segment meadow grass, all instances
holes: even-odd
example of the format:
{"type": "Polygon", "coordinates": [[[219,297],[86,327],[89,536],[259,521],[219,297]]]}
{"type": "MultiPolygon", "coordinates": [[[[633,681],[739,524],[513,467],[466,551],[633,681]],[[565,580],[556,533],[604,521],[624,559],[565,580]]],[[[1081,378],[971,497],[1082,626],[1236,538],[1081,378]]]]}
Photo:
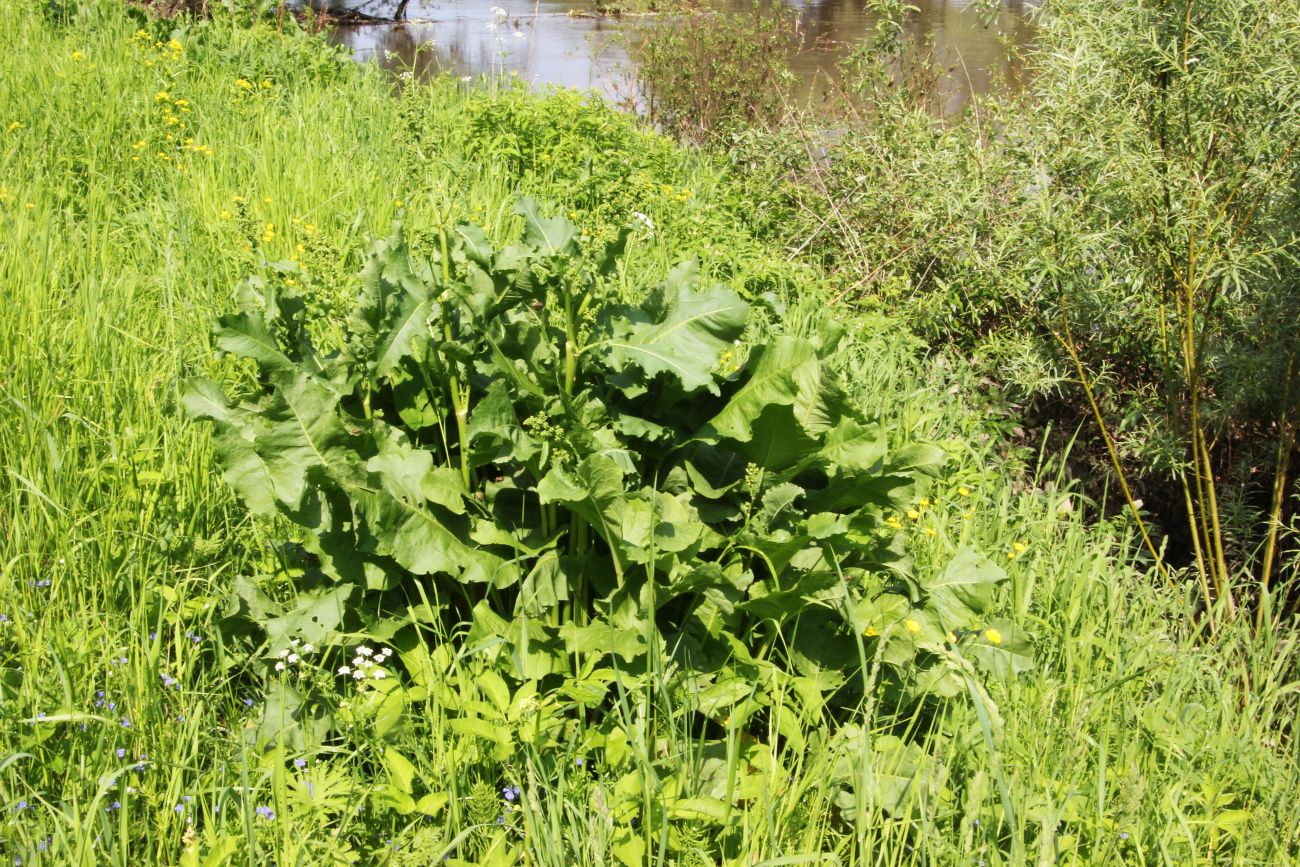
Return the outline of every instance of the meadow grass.
{"type": "MultiPolygon", "coordinates": [[[[430,864],[450,855],[452,863],[615,864],[627,849],[606,806],[618,786],[642,792],[646,814],[667,795],[660,765],[638,749],[589,748],[596,720],[574,721],[567,755],[543,754],[522,741],[507,762],[475,761],[438,700],[417,703],[389,730],[381,694],[335,683],[324,660],[304,652],[303,669],[353,702],[352,726],[337,737],[257,748],[270,685],[257,648],[219,629],[241,576],[258,576],[269,594],[290,592],[277,547],[285,528],[249,517],[214,469],[208,430],[184,418],[178,396],[185,377],[247,375],[212,352],[208,330],[248,274],[287,273],[316,289],[323,322],[349,294],[366,237],[385,232],[400,212],[413,232],[468,217],[499,241],[519,231],[512,204],[521,191],[558,204],[596,238],[644,214],[619,276],[630,293],[656,282],[673,262],[698,254],[707,273],[751,294],[775,289],[792,302],[788,328],[815,328],[831,288],[817,270],[765,249],[743,230],[745,208],[718,163],[638,129],[635,122],[569,94],[537,98],[505,85],[405,87],[332,55],[313,39],[215,22],[173,29],[105,1],[64,20],[36,0],[20,0],[1,15],[0,122],[0,457],[0,855],[16,864],[430,864]],[[409,812],[391,792],[403,778],[423,806],[409,812]]],[[[952,466],[907,526],[917,569],[937,568],[962,543],[999,557],[1011,577],[998,605],[1034,637],[1033,670],[989,685],[988,707],[957,700],[908,719],[867,705],[848,728],[827,717],[784,735],[766,760],[736,731],[724,756],[710,751],[686,722],[691,696],[622,693],[612,711],[632,733],[657,720],[655,745],[689,780],[743,769],[747,787],[723,822],[687,817],[640,841],[646,864],[1287,864],[1298,859],[1297,650],[1292,626],[1229,622],[1213,641],[1199,630],[1188,585],[1165,586],[1141,567],[1129,526],[1094,522],[1096,513],[1045,460],[1008,450],[1009,418],[958,368],[922,353],[896,321],[844,316],[853,331],[837,360],[861,404],[884,421],[894,442],[938,441],[952,466]],[[866,748],[852,728],[917,738],[936,761],[899,771],[917,779],[890,810],[865,798],[847,808],[827,780],[866,748]]],[[[444,689],[474,691],[474,654],[457,640],[437,656],[444,689]]]]}

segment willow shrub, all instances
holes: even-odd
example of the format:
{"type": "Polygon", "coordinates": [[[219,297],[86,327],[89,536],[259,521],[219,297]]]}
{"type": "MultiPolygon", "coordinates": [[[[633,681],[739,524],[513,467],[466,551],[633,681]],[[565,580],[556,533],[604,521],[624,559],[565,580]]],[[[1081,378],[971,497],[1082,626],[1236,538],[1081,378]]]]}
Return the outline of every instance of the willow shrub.
{"type": "Polygon", "coordinates": [[[1043,5],[1039,42],[1029,59],[1034,85],[1021,99],[985,100],[964,116],[938,126],[923,109],[879,87],[864,88],[871,102],[846,106],[850,134],[821,135],[806,128],[738,137],[732,154],[765,207],[756,211],[757,226],[818,257],[861,302],[906,312],[918,334],[984,358],[1035,407],[1037,419],[1075,424],[1095,413],[1105,424],[1093,453],[1103,477],[1117,463],[1162,520],[1172,561],[1195,564],[1205,580],[1201,595],[1231,607],[1232,583],[1252,574],[1246,593],[1255,593],[1285,559],[1278,532],[1293,516],[1295,487],[1287,480],[1296,427],[1297,226],[1300,222],[1296,149],[1300,136],[1300,4],[1259,0],[1143,0],[1118,14],[1111,3],[1089,1],[1043,5]]]}

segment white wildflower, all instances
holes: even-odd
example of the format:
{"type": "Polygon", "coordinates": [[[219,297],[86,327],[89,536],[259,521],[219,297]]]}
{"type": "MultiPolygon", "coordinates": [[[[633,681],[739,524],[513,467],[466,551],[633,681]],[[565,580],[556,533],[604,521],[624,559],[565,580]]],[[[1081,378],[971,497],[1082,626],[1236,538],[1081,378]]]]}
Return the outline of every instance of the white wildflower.
{"type": "Polygon", "coordinates": [[[348,675],[352,673],[352,667],[345,665],[339,668],[337,673],[344,676],[348,675]]]}

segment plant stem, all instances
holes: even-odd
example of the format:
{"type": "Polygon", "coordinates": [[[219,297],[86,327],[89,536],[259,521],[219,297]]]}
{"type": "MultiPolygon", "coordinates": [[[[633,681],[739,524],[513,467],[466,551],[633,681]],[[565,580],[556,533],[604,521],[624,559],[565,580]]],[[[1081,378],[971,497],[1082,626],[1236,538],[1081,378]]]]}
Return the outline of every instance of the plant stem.
{"type": "MultiPolygon", "coordinates": [[[[457,375],[451,374],[449,381],[449,389],[457,431],[459,450],[459,462],[462,481],[467,492],[473,489],[469,457],[467,424],[469,393],[468,385],[463,389],[457,375]]],[[[442,272],[444,287],[450,288],[451,279],[450,274],[449,251],[445,227],[440,233],[440,247],[442,272]]],[[[444,318],[444,337],[449,344],[453,339],[450,322],[444,318]]]]}

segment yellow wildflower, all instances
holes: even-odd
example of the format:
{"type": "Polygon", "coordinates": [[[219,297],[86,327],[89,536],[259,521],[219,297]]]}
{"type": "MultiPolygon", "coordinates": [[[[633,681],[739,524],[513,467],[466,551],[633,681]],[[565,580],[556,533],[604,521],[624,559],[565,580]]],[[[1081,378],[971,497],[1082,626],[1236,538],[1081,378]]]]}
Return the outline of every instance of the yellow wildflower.
{"type": "Polygon", "coordinates": [[[1018,542],[1013,543],[1013,548],[1017,554],[1024,553],[1027,549],[1027,543],[1020,541],[1016,541],[1018,542]]]}
{"type": "Polygon", "coordinates": [[[83,52],[79,50],[75,50],[70,54],[70,59],[75,62],[79,62],[83,60],[85,56],[83,52]]]}
{"type": "Polygon", "coordinates": [[[315,233],[316,229],[315,225],[309,223],[303,226],[305,234],[311,235],[315,233]]]}
{"type": "Polygon", "coordinates": [[[913,619],[909,618],[904,621],[904,625],[907,630],[912,633],[918,633],[921,628],[918,622],[913,619]]]}
{"type": "Polygon", "coordinates": [[[400,199],[395,199],[394,202],[395,207],[400,208],[404,207],[404,202],[400,199]]]}
{"type": "Polygon", "coordinates": [[[224,221],[230,220],[233,216],[231,212],[227,210],[222,210],[220,213],[220,219],[224,221]]]}
{"type": "Polygon", "coordinates": [[[878,630],[874,627],[867,627],[864,631],[864,635],[867,637],[875,637],[879,635],[878,630]]]}
{"type": "Polygon", "coordinates": [[[305,247],[301,244],[297,244],[295,249],[298,254],[301,254],[305,252],[305,247]]]}
{"type": "Polygon", "coordinates": [[[907,517],[913,520],[917,520],[920,518],[920,514],[918,510],[914,509],[909,509],[907,512],[907,517]]]}
{"type": "Polygon", "coordinates": [[[294,278],[290,277],[291,278],[286,278],[285,282],[287,286],[296,286],[298,281],[294,278]]]}
{"type": "Polygon", "coordinates": [[[957,643],[958,639],[954,632],[948,631],[945,637],[948,643],[953,644],[957,643]]]}
{"type": "Polygon", "coordinates": [[[136,151],[144,149],[147,145],[144,140],[140,140],[133,144],[132,147],[136,151]]]}
{"type": "Polygon", "coordinates": [[[21,122],[15,120],[9,124],[8,131],[16,131],[24,127],[21,122]]]}
{"type": "Polygon", "coordinates": [[[931,505],[931,500],[927,498],[922,498],[919,502],[919,505],[922,509],[931,505]]]}
{"type": "Polygon", "coordinates": [[[241,89],[248,91],[254,90],[254,86],[251,81],[241,78],[236,81],[237,86],[241,89]]]}
{"type": "Polygon", "coordinates": [[[272,82],[268,79],[264,79],[260,84],[261,89],[268,90],[272,88],[273,86],[272,82]]]}
{"type": "Polygon", "coordinates": [[[927,527],[923,529],[923,533],[928,536],[932,537],[936,535],[936,531],[933,528],[927,527]]]}
{"type": "Polygon", "coordinates": [[[963,485],[958,487],[957,491],[958,495],[962,497],[966,497],[971,494],[971,490],[963,485]]]}
{"type": "Polygon", "coordinates": [[[991,643],[995,645],[1001,645],[1003,642],[1003,637],[999,630],[994,628],[990,628],[985,631],[985,638],[991,643]]]}
{"type": "Polygon", "coordinates": [[[262,237],[263,242],[269,243],[270,241],[274,240],[275,236],[274,225],[271,223],[266,223],[262,237]]]}
{"type": "Polygon", "coordinates": [[[174,53],[181,53],[183,50],[183,45],[177,39],[171,39],[166,46],[174,53]]]}

